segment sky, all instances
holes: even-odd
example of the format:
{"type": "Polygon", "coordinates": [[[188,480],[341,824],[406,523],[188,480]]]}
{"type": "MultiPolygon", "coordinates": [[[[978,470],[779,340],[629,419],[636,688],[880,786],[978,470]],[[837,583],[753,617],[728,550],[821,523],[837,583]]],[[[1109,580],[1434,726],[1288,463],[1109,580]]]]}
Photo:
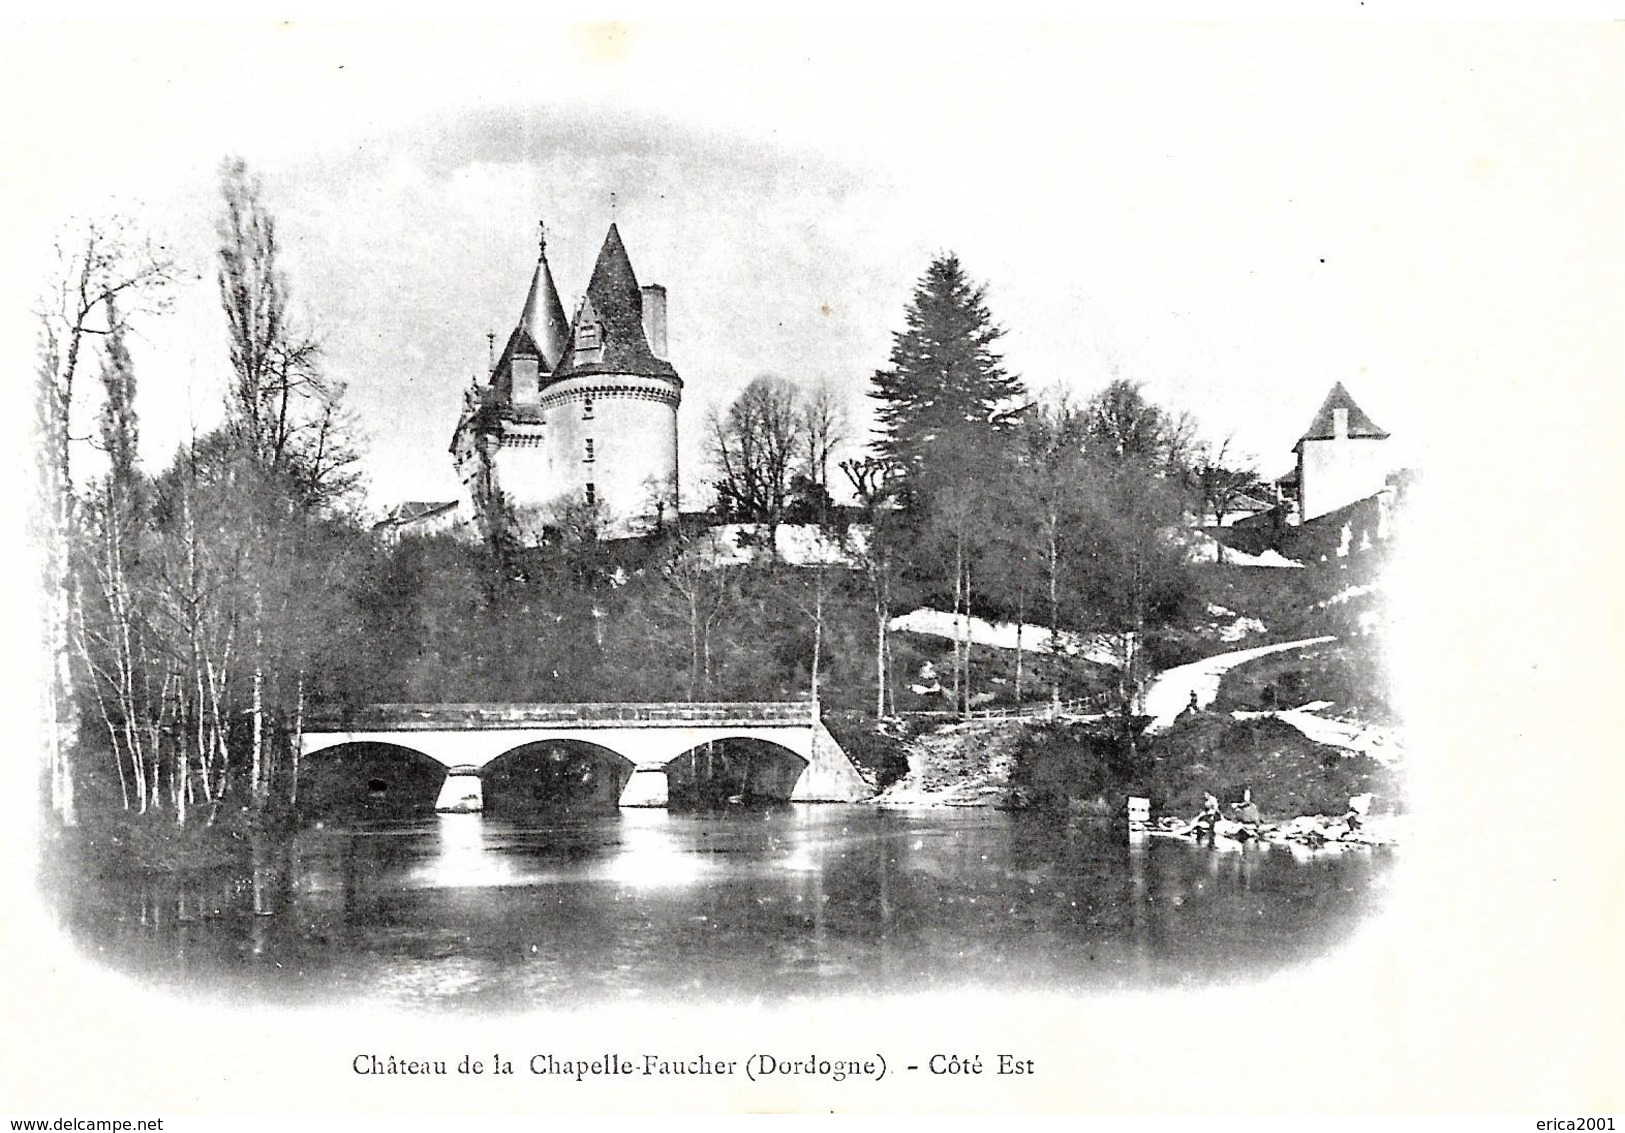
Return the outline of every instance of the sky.
{"type": "Polygon", "coordinates": [[[518,318],[545,217],[553,272],[571,310],[610,222],[618,223],[640,281],[668,287],[671,358],[686,382],[680,419],[686,501],[704,492],[704,416],[761,373],[836,384],[853,406],[855,445],[866,437],[868,376],[884,363],[913,286],[933,256],[952,250],[987,291],[1009,366],[1034,390],[1084,398],[1117,376],[1131,379],[1274,476],[1332,384],[1340,380],[1391,438],[1394,463],[1426,466],[1437,438],[1461,429],[1487,401],[1541,382],[1551,336],[1586,342],[1622,269],[1596,246],[1614,236],[1621,151],[1580,143],[1619,135],[1621,35],[1583,26],[1091,23],[1062,25],[652,25],[159,27],[40,29],[8,50],[15,102],[49,110],[10,121],[22,161],[0,174],[22,243],[33,255],[68,217],[126,211],[172,248],[187,274],[167,314],[143,319],[136,349],[145,461],[158,468],[190,432],[218,421],[228,367],[211,263],[218,163],[235,153],[259,173],[284,239],[284,269],[301,319],[323,340],[328,373],[343,380],[366,440],[371,505],[456,495],[447,447],[465,388],[518,318]],[[1535,287],[1532,263],[1571,276],[1569,292],[1535,287]],[[68,124],[93,130],[97,146],[64,146],[68,124]]]}

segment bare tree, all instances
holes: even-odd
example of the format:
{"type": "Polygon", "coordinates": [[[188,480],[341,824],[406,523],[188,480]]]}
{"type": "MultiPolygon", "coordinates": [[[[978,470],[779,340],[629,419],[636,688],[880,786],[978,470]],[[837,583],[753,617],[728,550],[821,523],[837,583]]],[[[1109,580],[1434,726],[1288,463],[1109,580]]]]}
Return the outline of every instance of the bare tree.
{"type": "Polygon", "coordinates": [[[1063,593],[1071,589],[1063,584],[1071,568],[1079,524],[1085,454],[1086,417],[1061,395],[1042,407],[1025,422],[1025,443],[1020,477],[1024,484],[1025,506],[1030,512],[1046,592],[1051,663],[1051,710],[1059,710],[1062,645],[1061,617],[1063,593]]]}
{"type": "Polygon", "coordinates": [[[803,395],[801,409],[803,438],[806,448],[806,467],[808,476],[818,485],[827,490],[829,483],[828,476],[831,457],[849,439],[850,417],[848,406],[833,383],[822,379],[803,395]]]}
{"type": "Polygon", "coordinates": [[[797,594],[798,604],[811,621],[813,628],[813,644],[810,665],[810,687],[812,700],[816,706],[821,700],[821,675],[825,651],[825,636],[828,605],[836,588],[831,579],[829,565],[820,561],[814,561],[796,571],[802,587],[797,594]]]}
{"type": "Polygon", "coordinates": [[[35,387],[36,488],[34,518],[41,555],[41,580],[45,598],[43,636],[50,660],[50,676],[44,688],[47,728],[44,761],[53,813],[65,825],[76,824],[73,749],[79,726],[78,707],[74,692],[71,633],[77,590],[72,574],[71,548],[76,524],[73,425],[77,378],[88,354],[110,339],[120,343],[133,315],[162,310],[175,269],[165,249],[135,235],[128,221],[116,219],[84,223],[56,241],[56,266],[35,311],[40,335],[35,387]]]}
{"type": "Polygon", "coordinates": [[[720,507],[725,515],[742,521],[768,524],[771,533],[783,519],[796,460],[805,447],[805,419],[796,388],[778,377],[764,376],[753,380],[724,413],[713,411],[708,422],[710,457],[719,477],[716,481],[720,507]]]}
{"type": "Polygon", "coordinates": [[[109,470],[81,504],[79,551],[75,564],[74,639],[88,678],[82,686],[105,726],[126,809],[133,806],[144,813],[155,791],[158,768],[155,747],[163,726],[162,713],[149,710],[151,667],[139,575],[145,516],[136,457],[138,430],[134,399],[135,375],[114,300],[108,299],[109,332],[104,341],[100,378],[104,399],[98,422],[99,446],[108,456],[109,470]]]}
{"type": "Polygon", "coordinates": [[[1169,411],[1146,397],[1139,382],[1117,379],[1091,398],[1081,410],[1085,434],[1085,446],[1093,457],[1120,464],[1132,463],[1167,481],[1182,482],[1189,478],[1191,467],[1200,455],[1199,425],[1188,411],[1169,411]]]}
{"type": "Polygon", "coordinates": [[[737,597],[736,573],[709,563],[702,547],[680,537],[674,537],[668,542],[658,567],[659,575],[670,594],[680,602],[687,625],[689,644],[688,698],[691,702],[706,699],[710,693],[712,677],[712,636],[722,616],[737,597]]]}
{"type": "Polygon", "coordinates": [[[937,492],[933,515],[946,538],[953,570],[954,617],[953,690],[954,713],[959,716],[967,710],[970,697],[970,649],[969,632],[971,589],[974,559],[980,548],[979,534],[983,513],[975,485],[959,482],[937,492]]]}
{"type": "MultiPolygon", "coordinates": [[[[221,210],[218,222],[218,281],[234,378],[229,399],[230,422],[255,470],[244,498],[258,503],[242,515],[252,551],[244,569],[250,590],[248,614],[251,676],[251,785],[255,802],[266,802],[274,769],[268,755],[266,700],[274,643],[267,638],[272,625],[285,621],[295,597],[284,584],[296,562],[300,524],[311,508],[332,504],[354,485],[357,454],[349,441],[340,385],[328,382],[320,370],[320,345],[295,324],[290,315],[287,284],[279,268],[276,222],[261,201],[261,186],[241,159],[227,159],[220,172],[221,210]],[[283,609],[268,608],[268,595],[280,594],[283,609]]],[[[302,669],[295,680],[302,687],[302,669]]]]}
{"type": "Polygon", "coordinates": [[[1186,500],[1180,483],[1165,478],[1142,463],[1097,456],[1084,460],[1078,487],[1084,506],[1077,525],[1078,551],[1074,581],[1088,621],[1117,640],[1123,659],[1118,692],[1118,714],[1127,720],[1137,712],[1144,665],[1142,651],[1147,624],[1165,624],[1184,615],[1192,594],[1183,545],[1168,534],[1181,523],[1186,500]]]}
{"type": "Polygon", "coordinates": [[[997,464],[994,453],[981,450],[965,454],[963,480],[942,486],[931,500],[930,525],[925,531],[932,558],[943,567],[951,567],[955,625],[953,683],[956,714],[967,714],[972,706],[972,652],[970,634],[974,600],[991,576],[987,569],[1000,561],[998,532],[1011,517],[1001,490],[1010,482],[1009,470],[997,464]]]}
{"type": "Polygon", "coordinates": [[[1191,472],[1192,486],[1199,496],[1204,517],[1210,514],[1216,526],[1223,526],[1225,517],[1235,511],[1239,502],[1258,481],[1257,469],[1250,462],[1236,459],[1229,452],[1230,438],[1215,448],[1208,446],[1199,451],[1192,463],[1191,472]]]}
{"type": "Polygon", "coordinates": [[[840,467],[850,483],[865,514],[869,536],[860,556],[870,586],[875,628],[876,717],[883,718],[887,711],[890,661],[888,634],[890,614],[890,587],[895,564],[890,548],[892,511],[899,480],[896,467],[884,458],[868,457],[843,461],[840,467]]]}
{"type": "Polygon", "coordinates": [[[321,348],[317,340],[299,327],[290,314],[287,282],[278,266],[279,246],[275,221],[261,201],[261,185],[241,159],[228,159],[222,166],[220,181],[222,208],[218,224],[218,281],[222,306],[227,317],[229,349],[234,378],[229,398],[233,424],[241,431],[255,460],[267,471],[286,476],[310,503],[329,504],[355,488],[358,455],[350,439],[355,426],[343,407],[344,385],[327,379],[320,368],[321,348]]]}

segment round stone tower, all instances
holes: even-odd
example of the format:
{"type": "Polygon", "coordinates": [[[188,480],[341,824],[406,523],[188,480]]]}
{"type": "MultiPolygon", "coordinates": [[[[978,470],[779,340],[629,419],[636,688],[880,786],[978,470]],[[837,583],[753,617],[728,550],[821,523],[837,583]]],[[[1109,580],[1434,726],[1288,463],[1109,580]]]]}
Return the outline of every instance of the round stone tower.
{"type": "Polygon", "coordinates": [[[468,501],[487,536],[500,530],[531,544],[564,526],[591,520],[604,538],[644,535],[678,519],[678,413],[683,384],[666,353],[666,297],[664,288],[639,286],[617,228],[612,223],[573,321],[567,326],[543,249],[521,318],[484,386],[474,391],[452,446],[468,501]]]}

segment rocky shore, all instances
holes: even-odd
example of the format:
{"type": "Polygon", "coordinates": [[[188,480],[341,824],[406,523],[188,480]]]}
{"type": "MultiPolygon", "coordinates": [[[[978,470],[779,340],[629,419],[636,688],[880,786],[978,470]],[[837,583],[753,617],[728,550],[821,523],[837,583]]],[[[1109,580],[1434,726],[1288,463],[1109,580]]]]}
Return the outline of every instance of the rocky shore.
{"type": "MultiPolygon", "coordinates": [[[[1128,796],[1149,796],[1162,817],[1150,833],[1168,836],[1187,826],[1207,790],[1227,801],[1251,786],[1266,818],[1246,836],[1308,848],[1396,844],[1404,838],[1393,760],[1377,761],[1365,752],[1313,742],[1285,722],[1262,718],[1236,719],[1229,714],[1207,713],[1184,716],[1176,727],[1142,741],[1134,761],[1125,761],[1101,721],[1011,717],[945,724],[904,741],[909,771],[871,800],[880,806],[1029,808],[1076,815],[1123,817],[1128,796]],[[1377,807],[1353,829],[1345,819],[1350,796],[1376,790],[1377,807]]],[[[1218,825],[1220,837],[1233,838],[1242,828],[1227,818],[1218,825]]]]}

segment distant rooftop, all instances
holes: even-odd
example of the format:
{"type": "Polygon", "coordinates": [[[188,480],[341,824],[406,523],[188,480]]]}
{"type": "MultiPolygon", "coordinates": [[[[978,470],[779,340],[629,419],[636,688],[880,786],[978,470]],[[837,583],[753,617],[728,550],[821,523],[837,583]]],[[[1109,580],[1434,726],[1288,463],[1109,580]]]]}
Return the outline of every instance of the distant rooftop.
{"type": "Polygon", "coordinates": [[[1294,446],[1294,452],[1306,441],[1335,439],[1336,435],[1334,410],[1343,409],[1347,411],[1347,436],[1351,438],[1383,439],[1389,437],[1388,433],[1379,428],[1355,402],[1342,383],[1338,381],[1329,393],[1314,417],[1309,427],[1294,446]]]}
{"type": "Polygon", "coordinates": [[[458,506],[457,501],[443,502],[411,501],[399,504],[389,509],[375,527],[406,524],[423,520],[454,509],[458,506]]]}

